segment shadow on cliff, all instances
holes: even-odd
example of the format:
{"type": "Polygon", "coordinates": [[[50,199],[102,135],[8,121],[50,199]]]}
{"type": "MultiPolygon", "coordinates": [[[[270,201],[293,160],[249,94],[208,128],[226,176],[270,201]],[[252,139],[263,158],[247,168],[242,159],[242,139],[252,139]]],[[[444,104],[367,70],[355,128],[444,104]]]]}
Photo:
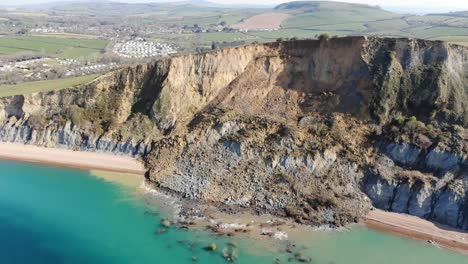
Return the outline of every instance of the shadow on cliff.
{"type": "Polygon", "coordinates": [[[285,90],[285,96],[290,91],[298,92],[299,96],[298,105],[303,113],[314,112],[329,113],[334,112],[347,113],[363,117],[367,116],[366,99],[372,94],[372,80],[366,64],[361,57],[361,48],[364,37],[348,37],[325,40],[305,40],[274,43],[279,48],[284,67],[278,75],[275,84],[285,90]]]}
{"type": "MultiPolygon", "coordinates": [[[[157,61],[150,66],[148,70],[146,70],[141,85],[141,91],[137,95],[136,101],[133,105],[131,109],[132,113],[142,113],[146,115],[150,115],[153,106],[155,102],[158,98],[161,92],[162,88],[162,84],[167,77],[168,73],[168,65],[162,61],[157,61]]],[[[142,66],[140,64],[135,70],[135,75],[143,70],[137,68],[142,66]]]]}

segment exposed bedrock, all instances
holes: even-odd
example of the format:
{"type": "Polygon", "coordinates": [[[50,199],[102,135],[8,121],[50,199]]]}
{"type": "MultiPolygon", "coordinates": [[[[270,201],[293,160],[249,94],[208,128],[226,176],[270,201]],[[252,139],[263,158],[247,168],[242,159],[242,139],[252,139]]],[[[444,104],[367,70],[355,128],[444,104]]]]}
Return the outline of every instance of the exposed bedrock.
{"type": "Polygon", "coordinates": [[[102,151],[141,157],[148,170],[147,177],[154,185],[189,198],[217,204],[248,207],[260,213],[265,212],[291,217],[300,222],[316,225],[340,226],[358,220],[372,205],[388,210],[408,213],[456,227],[468,229],[467,182],[468,68],[468,48],[437,41],[364,37],[347,37],[319,41],[315,40],[290,41],[231,48],[208,53],[179,56],[142,65],[133,65],[105,74],[90,84],[62,90],[0,98],[0,140],[4,141],[92,151],[102,151]]]}
{"type": "Polygon", "coordinates": [[[367,173],[362,187],[376,207],[395,212],[406,213],[454,227],[468,229],[468,162],[466,154],[458,154],[434,149],[427,151],[406,144],[389,144],[384,147],[385,149],[367,173]]]}

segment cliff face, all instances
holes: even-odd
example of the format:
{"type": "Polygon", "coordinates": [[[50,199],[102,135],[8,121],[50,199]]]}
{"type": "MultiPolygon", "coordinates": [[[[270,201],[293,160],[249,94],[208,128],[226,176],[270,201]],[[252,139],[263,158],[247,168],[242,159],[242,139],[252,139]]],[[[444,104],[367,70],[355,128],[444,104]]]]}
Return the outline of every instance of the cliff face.
{"type": "Polygon", "coordinates": [[[464,154],[458,154],[441,150],[436,148],[429,151],[425,151],[406,144],[389,144],[384,147],[384,154],[380,156],[369,170],[363,182],[363,189],[369,195],[375,206],[387,210],[409,214],[435,221],[446,225],[463,229],[468,229],[468,209],[467,205],[468,175],[468,161],[465,148],[464,154]]]}
{"type": "Polygon", "coordinates": [[[468,49],[440,42],[400,39],[351,37],[320,41],[304,40],[234,48],[209,53],[176,57],[148,64],[129,67],[104,75],[90,85],[58,91],[4,98],[0,99],[0,117],[3,123],[0,133],[0,140],[95,151],[103,151],[142,157],[148,170],[147,178],[159,187],[179,193],[185,197],[234,206],[250,207],[259,212],[267,212],[293,217],[299,222],[339,226],[355,221],[373,205],[384,209],[413,214],[449,225],[468,229],[467,174],[467,136],[464,130],[468,121],[468,49]]]}

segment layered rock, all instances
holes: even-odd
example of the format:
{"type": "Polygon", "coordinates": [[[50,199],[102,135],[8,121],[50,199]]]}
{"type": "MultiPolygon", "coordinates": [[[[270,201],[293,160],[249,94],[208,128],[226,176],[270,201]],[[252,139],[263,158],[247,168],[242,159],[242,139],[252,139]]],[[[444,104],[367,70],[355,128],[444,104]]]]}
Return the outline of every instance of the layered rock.
{"type": "Polygon", "coordinates": [[[62,127],[49,127],[41,129],[35,129],[24,124],[24,120],[17,120],[14,117],[0,128],[0,141],[21,144],[30,144],[47,147],[53,147],[85,151],[104,152],[119,155],[125,155],[135,157],[141,157],[147,154],[152,146],[142,141],[136,143],[130,139],[126,141],[119,141],[111,138],[107,138],[101,135],[90,135],[84,134],[82,129],[73,125],[69,121],[62,127]]]}
{"type": "Polygon", "coordinates": [[[468,157],[466,153],[459,154],[433,149],[427,152],[418,148],[404,144],[399,145],[391,144],[386,146],[384,152],[368,172],[363,184],[363,188],[376,206],[383,209],[413,215],[438,222],[449,226],[468,229],[468,157]]]}
{"type": "Polygon", "coordinates": [[[312,40],[282,42],[234,48],[208,53],[175,57],[143,65],[130,66],[104,75],[91,84],[69,89],[0,99],[0,140],[14,142],[93,151],[102,151],[142,157],[148,170],[147,178],[157,186],[180,194],[188,198],[235,206],[250,207],[258,211],[293,217],[299,222],[339,226],[355,221],[373,205],[384,209],[409,213],[453,226],[467,229],[466,162],[467,137],[463,129],[468,123],[468,48],[435,41],[349,37],[320,41],[312,40]],[[399,119],[401,128],[392,124],[399,119]],[[402,137],[388,137],[393,133],[402,137]]]}

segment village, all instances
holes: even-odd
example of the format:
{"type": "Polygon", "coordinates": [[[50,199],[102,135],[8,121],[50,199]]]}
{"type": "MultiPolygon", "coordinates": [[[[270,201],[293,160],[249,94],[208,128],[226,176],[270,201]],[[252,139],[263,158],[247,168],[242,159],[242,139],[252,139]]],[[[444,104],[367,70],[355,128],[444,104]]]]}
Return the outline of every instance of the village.
{"type": "Polygon", "coordinates": [[[102,63],[81,61],[74,59],[67,59],[43,57],[38,56],[29,58],[19,59],[15,61],[3,63],[0,60],[0,84],[14,84],[31,81],[36,81],[58,79],[62,78],[75,77],[93,74],[102,73],[112,69],[118,66],[117,62],[102,63]]]}
{"type": "Polygon", "coordinates": [[[168,56],[177,52],[175,49],[169,45],[164,43],[159,43],[149,42],[142,39],[136,39],[130,41],[120,42],[114,45],[113,51],[120,56],[127,58],[144,58],[153,57],[168,56]]]}
{"type": "MultiPolygon", "coordinates": [[[[0,85],[8,85],[34,81],[50,80],[83,76],[104,73],[117,67],[124,64],[137,62],[147,58],[165,57],[177,53],[176,48],[168,44],[149,41],[139,37],[129,37],[122,39],[111,39],[106,46],[99,52],[89,49],[93,52],[85,56],[75,57],[58,57],[59,54],[39,52],[35,54],[31,52],[21,53],[5,56],[0,56],[0,85]]],[[[71,48],[81,49],[83,47],[73,44],[69,47],[64,47],[64,51],[71,48]]],[[[80,38],[79,42],[84,42],[80,38]]],[[[48,30],[49,33],[54,30],[48,30]]]]}

